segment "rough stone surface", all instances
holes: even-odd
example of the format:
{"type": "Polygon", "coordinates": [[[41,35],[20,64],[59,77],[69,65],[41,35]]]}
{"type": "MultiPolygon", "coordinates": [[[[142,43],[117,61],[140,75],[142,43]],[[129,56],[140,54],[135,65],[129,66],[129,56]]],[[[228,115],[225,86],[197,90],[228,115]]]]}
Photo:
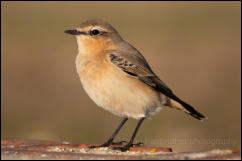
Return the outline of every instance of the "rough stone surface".
{"type": "Polygon", "coordinates": [[[132,147],[129,151],[125,152],[121,152],[113,150],[110,148],[99,148],[91,149],[87,148],[92,145],[84,144],[74,144],[66,142],[45,141],[31,140],[7,139],[1,139],[1,159],[8,160],[6,159],[17,160],[21,159],[24,160],[50,160],[50,159],[54,160],[58,159],[63,160],[75,160],[79,159],[83,160],[102,159],[120,159],[124,160],[128,159],[137,160],[147,160],[153,159],[160,160],[162,159],[169,160],[180,159],[178,160],[201,159],[213,160],[222,159],[241,159],[241,155],[240,151],[236,150],[221,150],[217,149],[200,151],[192,152],[172,152],[171,148],[151,147],[132,147]]]}

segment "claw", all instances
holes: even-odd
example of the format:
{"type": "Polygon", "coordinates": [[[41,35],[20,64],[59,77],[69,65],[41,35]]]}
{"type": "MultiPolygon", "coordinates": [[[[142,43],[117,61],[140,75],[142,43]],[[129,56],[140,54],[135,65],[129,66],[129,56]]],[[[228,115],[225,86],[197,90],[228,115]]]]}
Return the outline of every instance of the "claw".
{"type": "Polygon", "coordinates": [[[103,147],[108,147],[112,145],[124,145],[124,143],[128,143],[126,141],[122,141],[118,142],[109,141],[101,145],[95,146],[90,146],[89,149],[91,149],[103,147]]]}
{"type": "Polygon", "coordinates": [[[135,144],[132,144],[132,147],[139,147],[144,145],[144,143],[140,142],[139,142],[135,144]]]}
{"type": "Polygon", "coordinates": [[[127,145],[123,147],[112,147],[112,150],[118,150],[124,152],[130,149],[131,146],[129,145],[127,145]]]}
{"type": "Polygon", "coordinates": [[[123,145],[128,142],[126,141],[121,141],[119,142],[114,142],[110,145],[123,145]]]}
{"type": "Polygon", "coordinates": [[[130,149],[130,147],[139,147],[145,144],[141,142],[134,144],[129,144],[129,143],[122,147],[112,147],[112,150],[118,150],[124,152],[130,149]]]}
{"type": "Polygon", "coordinates": [[[100,147],[98,146],[90,146],[89,149],[93,149],[97,147],[100,147]]]}

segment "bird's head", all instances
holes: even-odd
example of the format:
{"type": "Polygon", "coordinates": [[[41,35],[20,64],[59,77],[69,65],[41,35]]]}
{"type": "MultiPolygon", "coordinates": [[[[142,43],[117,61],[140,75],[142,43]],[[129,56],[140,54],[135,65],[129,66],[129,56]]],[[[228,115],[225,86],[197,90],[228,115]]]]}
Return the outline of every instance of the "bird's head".
{"type": "Polygon", "coordinates": [[[93,19],[95,20],[89,20],[85,22],[84,22],[75,29],[71,30],[67,30],[64,32],[76,36],[78,45],[79,53],[96,52],[103,50],[111,49],[113,47],[118,43],[122,41],[122,39],[116,30],[108,23],[102,20],[97,19],[99,20],[93,19]]]}

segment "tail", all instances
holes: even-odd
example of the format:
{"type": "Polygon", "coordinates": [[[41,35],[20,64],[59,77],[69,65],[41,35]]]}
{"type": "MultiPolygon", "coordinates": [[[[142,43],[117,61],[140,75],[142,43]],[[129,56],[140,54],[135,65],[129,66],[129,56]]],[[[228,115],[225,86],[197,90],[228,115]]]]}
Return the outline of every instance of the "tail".
{"type": "Polygon", "coordinates": [[[179,99],[175,101],[176,100],[170,99],[170,103],[169,105],[174,108],[178,109],[186,113],[199,120],[203,121],[204,119],[208,119],[207,118],[197,111],[191,106],[183,101],[179,99]]]}
{"type": "Polygon", "coordinates": [[[140,75],[139,80],[140,80],[146,84],[150,86],[157,91],[161,92],[163,94],[169,98],[170,102],[168,100],[167,105],[181,110],[185,112],[190,115],[199,120],[203,120],[206,119],[205,116],[204,116],[198,112],[191,106],[183,101],[174,94],[173,93],[157,76],[145,76],[141,77],[140,75]]]}

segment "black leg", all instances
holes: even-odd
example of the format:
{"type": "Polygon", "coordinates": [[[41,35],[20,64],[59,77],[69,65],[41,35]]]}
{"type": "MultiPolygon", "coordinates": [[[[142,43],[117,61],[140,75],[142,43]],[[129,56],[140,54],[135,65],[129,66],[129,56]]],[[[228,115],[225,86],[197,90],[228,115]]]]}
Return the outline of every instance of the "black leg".
{"type": "Polygon", "coordinates": [[[109,141],[107,141],[103,144],[99,146],[92,146],[88,148],[104,147],[107,147],[111,145],[119,145],[125,142],[126,141],[123,141],[115,143],[113,141],[115,137],[123,126],[128,119],[126,116],[122,121],[118,127],[112,135],[108,140],[109,141]]]}
{"type": "MultiPolygon", "coordinates": [[[[124,151],[130,150],[128,149],[134,145],[133,142],[136,135],[141,125],[145,118],[146,117],[144,117],[140,119],[132,136],[128,144],[127,144],[123,147],[113,147],[113,150],[117,150],[124,151]]],[[[138,144],[140,144],[139,142],[138,144]]]]}

